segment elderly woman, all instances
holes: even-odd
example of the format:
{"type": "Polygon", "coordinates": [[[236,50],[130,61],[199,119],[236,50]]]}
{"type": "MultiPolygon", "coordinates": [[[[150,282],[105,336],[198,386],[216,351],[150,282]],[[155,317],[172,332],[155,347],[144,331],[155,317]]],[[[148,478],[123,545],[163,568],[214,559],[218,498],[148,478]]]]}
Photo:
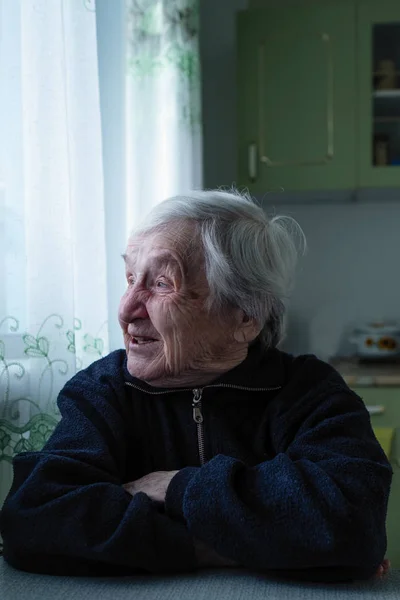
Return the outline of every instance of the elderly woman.
{"type": "Polygon", "coordinates": [[[192,570],[202,566],[234,566],[316,580],[366,579],[377,571],[386,551],[385,520],[392,470],[373,433],[366,407],[331,367],[312,356],[294,357],[276,349],[281,336],[284,310],[296,260],[296,243],[282,218],[269,219],[251,199],[236,193],[196,192],[188,196],[171,198],[156,207],[141,228],[130,237],[125,254],[126,290],[120,303],[119,316],[126,350],[118,350],[73,377],[58,396],[62,419],[42,451],[19,454],[14,461],[14,483],[4,506],[1,523],[6,560],[19,569],[60,574],[120,574],[192,570]]]}

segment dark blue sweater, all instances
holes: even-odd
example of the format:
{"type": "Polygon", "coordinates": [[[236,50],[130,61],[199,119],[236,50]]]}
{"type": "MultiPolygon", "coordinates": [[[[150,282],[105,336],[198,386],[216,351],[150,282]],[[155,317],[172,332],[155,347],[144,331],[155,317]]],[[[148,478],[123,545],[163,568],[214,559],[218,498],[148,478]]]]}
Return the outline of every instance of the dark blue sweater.
{"type": "Polygon", "coordinates": [[[162,390],[150,387],[127,373],[125,351],[116,351],[77,374],[61,391],[58,401],[62,418],[43,451],[22,453],[14,459],[14,482],[3,508],[1,520],[5,560],[23,570],[61,574],[128,574],[136,572],[172,572],[197,568],[193,540],[199,539],[220,554],[250,569],[312,579],[337,580],[372,576],[386,551],[385,521],[392,470],[372,431],[369,416],[362,401],[346,385],[340,376],[328,365],[309,355],[296,358],[276,350],[265,351],[256,344],[242,364],[202,390],[202,425],[194,423],[193,389],[162,390]],[[132,498],[121,485],[156,470],[179,470],[168,488],[165,506],[154,502],[142,492],[132,498]],[[201,447],[204,442],[204,465],[200,465],[201,447]]]}

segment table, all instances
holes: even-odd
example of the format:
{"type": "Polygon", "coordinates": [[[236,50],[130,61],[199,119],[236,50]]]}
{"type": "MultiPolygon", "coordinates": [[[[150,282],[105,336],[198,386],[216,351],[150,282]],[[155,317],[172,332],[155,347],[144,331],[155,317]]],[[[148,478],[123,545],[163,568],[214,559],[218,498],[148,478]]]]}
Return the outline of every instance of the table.
{"type": "Polygon", "coordinates": [[[126,600],[276,600],[398,600],[400,596],[400,570],[392,570],[384,580],[341,584],[299,583],[269,579],[265,576],[234,569],[216,570],[206,570],[199,573],[159,577],[151,576],[143,576],[112,578],[98,578],[54,576],[25,573],[13,569],[0,558],[0,600],[126,600]]]}

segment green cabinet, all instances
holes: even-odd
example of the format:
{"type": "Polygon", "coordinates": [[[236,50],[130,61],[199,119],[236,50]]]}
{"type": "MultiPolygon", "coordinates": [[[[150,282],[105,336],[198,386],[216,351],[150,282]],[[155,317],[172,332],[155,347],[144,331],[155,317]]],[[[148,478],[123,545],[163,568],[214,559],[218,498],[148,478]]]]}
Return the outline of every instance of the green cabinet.
{"type": "Polygon", "coordinates": [[[297,192],[327,190],[338,191],[387,186],[392,188],[400,185],[400,122],[400,79],[395,81],[395,90],[375,89],[375,85],[390,85],[390,76],[379,80],[379,73],[391,68],[400,71],[400,31],[395,26],[400,25],[400,0],[365,1],[348,0],[340,3],[324,3],[249,10],[239,13],[237,42],[238,88],[238,185],[248,187],[252,193],[267,193],[282,190],[297,192]],[[390,118],[392,135],[390,150],[383,142],[390,118]],[[399,131],[398,148],[393,131],[399,131]],[[385,105],[384,96],[390,97],[385,105]]]}
{"type": "Polygon", "coordinates": [[[398,187],[400,183],[400,9],[400,0],[387,0],[383,1],[369,0],[360,3],[358,8],[357,25],[357,66],[358,88],[357,96],[359,149],[358,153],[357,176],[360,187],[398,187]]]}
{"type": "MultiPolygon", "coordinates": [[[[391,458],[394,473],[389,501],[387,520],[387,529],[388,543],[387,556],[391,561],[393,568],[400,569],[400,469],[399,465],[400,449],[400,440],[395,438],[392,449],[391,458]]],[[[366,405],[383,405],[386,411],[381,415],[371,415],[372,427],[389,427],[400,428],[400,388],[380,387],[370,388],[353,388],[356,393],[363,399],[366,405]]]]}

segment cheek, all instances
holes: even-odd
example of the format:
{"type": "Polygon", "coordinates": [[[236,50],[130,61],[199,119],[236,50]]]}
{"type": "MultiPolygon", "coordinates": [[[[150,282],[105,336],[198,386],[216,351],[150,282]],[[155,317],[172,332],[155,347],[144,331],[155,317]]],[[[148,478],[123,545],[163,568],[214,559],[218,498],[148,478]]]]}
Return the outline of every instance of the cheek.
{"type": "Polygon", "coordinates": [[[196,317],[199,313],[199,307],[195,307],[191,305],[192,303],[180,297],[156,298],[149,302],[148,307],[148,311],[151,319],[154,326],[159,332],[167,337],[179,337],[185,334],[194,328],[196,317]]]}

